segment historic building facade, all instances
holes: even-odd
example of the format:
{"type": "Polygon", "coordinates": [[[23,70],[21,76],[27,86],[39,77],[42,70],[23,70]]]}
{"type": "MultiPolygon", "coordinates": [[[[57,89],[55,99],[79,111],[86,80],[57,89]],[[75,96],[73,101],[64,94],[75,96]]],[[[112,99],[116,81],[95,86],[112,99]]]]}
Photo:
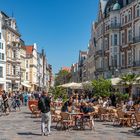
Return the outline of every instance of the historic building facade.
{"type": "Polygon", "coordinates": [[[119,74],[128,72],[139,73],[140,63],[140,5],[138,1],[136,0],[100,0],[99,7],[98,18],[97,22],[94,23],[94,36],[95,44],[94,42],[95,50],[95,73],[97,76],[100,75],[104,76],[106,78],[114,77],[119,75],[119,74]]]}
{"type": "Polygon", "coordinates": [[[38,63],[37,58],[37,46],[34,42],[34,44],[29,46],[25,46],[26,48],[26,69],[27,67],[26,72],[26,80],[30,82],[31,87],[30,90],[33,91],[37,90],[39,85],[38,81],[38,77],[37,73],[38,75],[37,68],[38,64],[36,63],[38,63]]]}
{"type": "Polygon", "coordinates": [[[20,34],[17,28],[16,21],[14,18],[8,16],[3,12],[1,12],[1,33],[2,39],[1,41],[3,49],[2,54],[2,59],[6,60],[6,65],[5,69],[3,66],[3,74],[6,75],[6,89],[9,90],[18,90],[20,87],[20,53],[20,46],[21,48],[20,41],[20,34]]]}
{"type": "Polygon", "coordinates": [[[0,93],[2,90],[6,90],[6,46],[4,33],[3,26],[3,16],[4,16],[2,12],[0,14],[0,93]]]}

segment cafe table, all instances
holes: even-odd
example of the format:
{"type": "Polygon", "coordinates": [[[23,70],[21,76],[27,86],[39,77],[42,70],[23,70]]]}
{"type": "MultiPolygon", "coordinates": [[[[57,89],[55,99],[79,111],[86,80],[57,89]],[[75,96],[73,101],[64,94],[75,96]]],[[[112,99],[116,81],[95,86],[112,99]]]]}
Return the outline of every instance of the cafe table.
{"type": "Polygon", "coordinates": [[[81,119],[84,114],[85,113],[77,112],[72,112],[68,114],[70,115],[73,120],[74,118],[74,127],[75,129],[79,129],[80,127],[80,130],[83,126],[82,119],[81,119]],[[78,123],[78,118],[79,118],[81,122],[80,121],[80,126],[78,123]]]}

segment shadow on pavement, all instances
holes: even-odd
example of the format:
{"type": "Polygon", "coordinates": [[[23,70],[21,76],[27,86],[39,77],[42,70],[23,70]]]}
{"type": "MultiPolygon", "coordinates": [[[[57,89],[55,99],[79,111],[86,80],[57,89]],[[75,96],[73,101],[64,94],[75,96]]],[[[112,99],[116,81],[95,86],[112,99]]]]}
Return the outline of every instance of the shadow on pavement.
{"type": "Polygon", "coordinates": [[[133,136],[140,136],[140,132],[134,132],[133,130],[129,130],[128,132],[121,131],[120,133],[126,134],[130,136],[130,135],[133,136]]]}
{"type": "Polygon", "coordinates": [[[26,135],[27,136],[32,135],[37,136],[41,136],[41,134],[34,133],[30,132],[25,132],[21,133],[17,133],[18,135],[25,136],[26,135]]]}

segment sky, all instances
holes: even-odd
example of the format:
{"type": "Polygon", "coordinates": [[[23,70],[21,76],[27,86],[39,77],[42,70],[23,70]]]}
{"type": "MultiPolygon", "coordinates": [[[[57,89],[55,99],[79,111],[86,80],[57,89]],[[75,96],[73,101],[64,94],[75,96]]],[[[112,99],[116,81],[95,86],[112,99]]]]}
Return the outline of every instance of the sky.
{"type": "Polygon", "coordinates": [[[54,74],[56,73],[64,66],[70,66],[78,61],[79,50],[87,50],[88,44],[90,37],[92,23],[97,19],[98,4],[98,0],[0,0],[0,10],[4,12],[11,17],[13,15],[17,22],[17,25],[22,36],[21,38],[25,41],[26,45],[31,45],[36,42],[39,50],[45,49],[46,54],[48,62],[52,65],[54,74]]]}

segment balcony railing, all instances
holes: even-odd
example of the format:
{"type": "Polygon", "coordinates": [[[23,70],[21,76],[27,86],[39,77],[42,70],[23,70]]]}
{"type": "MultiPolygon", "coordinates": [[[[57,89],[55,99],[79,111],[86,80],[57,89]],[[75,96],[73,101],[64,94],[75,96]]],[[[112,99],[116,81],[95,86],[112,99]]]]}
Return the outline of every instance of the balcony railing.
{"type": "Polygon", "coordinates": [[[101,72],[105,69],[103,67],[99,67],[97,68],[96,69],[97,72],[101,72]]]}
{"type": "Polygon", "coordinates": [[[113,23],[115,24],[110,24],[110,29],[118,29],[122,26],[121,25],[120,23],[113,23]]]}
{"type": "Polygon", "coordinates": [[[140,65],[140,61],[134,61],[133,63],[133,67],[139,67],[140,65]]]}
{"type": "Polygon", "coordinates": [[[140,36],[137,36],[133,38],[133,43],[137,43],[140,42],[140,36]]]}
{"type": "Polygon", "coordinates": [[[103,53],[103,51],[101,50],[97,50],[96,52],[96,56],[97,55],[101,56],[103,53]]]}

